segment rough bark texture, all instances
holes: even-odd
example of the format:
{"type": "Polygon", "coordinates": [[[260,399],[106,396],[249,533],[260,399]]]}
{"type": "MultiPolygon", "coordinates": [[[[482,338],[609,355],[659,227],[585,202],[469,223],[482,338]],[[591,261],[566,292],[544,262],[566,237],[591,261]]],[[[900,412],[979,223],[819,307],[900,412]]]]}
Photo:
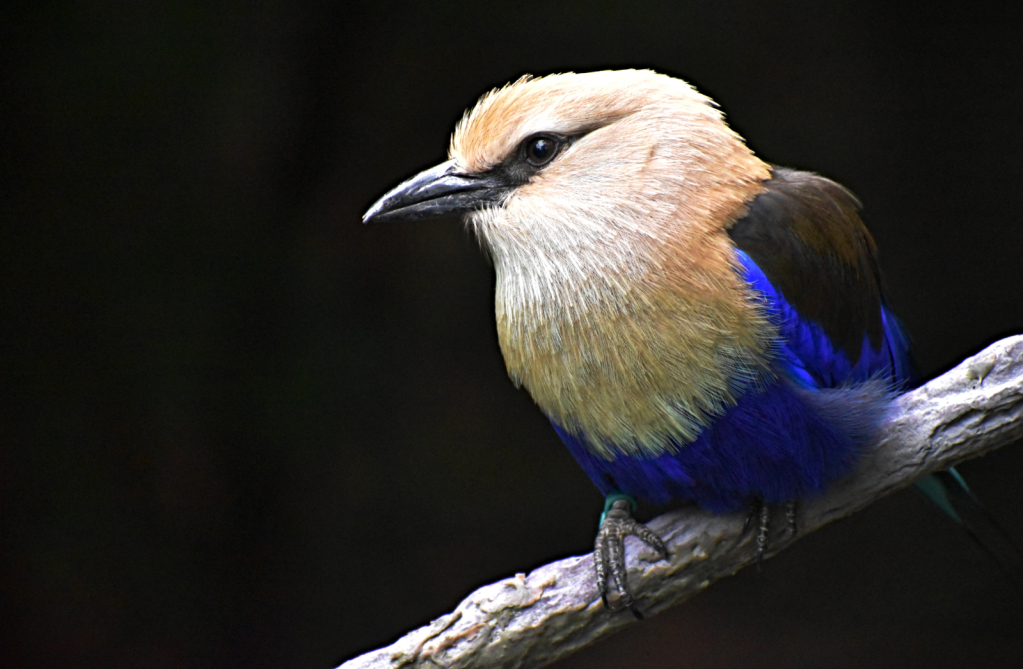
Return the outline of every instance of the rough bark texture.
{"type": "MultiPolygon", "coordinates": [[[[1023,335],[999,341],[942,376],[895,401],[882,442],[864,458],[855,474],[835,484],[826,496],[800,504],[798,524],[801,537],[831,521],[850,514],[928,474],[984,454],[1023,437],[1023,335]]],[[[361,655],[340,666],[345,669],[378,669],[404,667],[538,667],[560,658],[636,620],[628,611],[613,614],[603,607],[595,586],[591,555],[562,560],[478,589],[448,614],[402,637],[392,645],[361,655]]],[[[663,537],[671,552],[671,562],[659,561],[652,549],[630,538],[626,547],[629,578],[642,610],[651,615],[681,602],[718,579],[732,574],[755,561],[755,531],[744,531],[744,515],[715,515],[692,508],[664,514],[647,525],[663,537]]],[[[780,551],[795,539],[784,536],[784,522],[774,523],[780,529],[772,538],[772,554],[780,551]]]]}

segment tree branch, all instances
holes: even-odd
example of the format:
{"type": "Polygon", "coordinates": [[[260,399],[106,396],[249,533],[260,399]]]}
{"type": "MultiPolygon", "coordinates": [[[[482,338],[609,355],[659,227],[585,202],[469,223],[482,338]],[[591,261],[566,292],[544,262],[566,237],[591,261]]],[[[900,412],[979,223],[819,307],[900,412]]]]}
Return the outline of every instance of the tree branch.
{"type": "MultiPolygon", "coordinates": [[[[798,522],[801,537],[829,522],[852,513],[926,475],[989,452],[1023,437],[1023,336],[1015,336],[997,342],[937,379],[895,400],[881,443],[863,458],[856,473],[834,484],[826,496],[801,503],[798,522]]],[[[591,555],[565,559],[478,589],[446,615],[404,636],[391,646],[366,653],[341,665],[342,669],[377,669],[405,667],[536,667],[552,662],[634,621],[630,612],[611,613],[603,607],[595,586],[591,555]]],[[[628,575],[642,610],[652,615],[677,604],[721,578],[755,562],[755,531],[744,532],[743,514],[717,515],[695,509],[684,509],[661,515],[648,525],[664,539],[671,552],[671,562],[660,561],[650,548],[638,541],[627,541],[628,575]]],[[[791,543],[793,537],[773,536],[773,555],[791,543]]]]}

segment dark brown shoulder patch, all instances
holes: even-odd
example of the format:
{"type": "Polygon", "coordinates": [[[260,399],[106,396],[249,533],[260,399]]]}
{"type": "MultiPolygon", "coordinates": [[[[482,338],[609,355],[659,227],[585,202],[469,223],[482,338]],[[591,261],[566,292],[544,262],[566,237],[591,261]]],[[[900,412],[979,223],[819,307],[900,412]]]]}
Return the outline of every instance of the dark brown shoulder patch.
{"type": "Polygon", "coordinates": [[[859,358],[865,334],[872,346],[877,349],[882,342],[881,289],[874,241],[859,217],[859,203],[851,193],[837,183],[815,174],[773,166],[772,178],[763,183],[767,190],[749,203],[747,213],[727,230],[733,242],[757,264],[775,287],[803,318],[818,323],[835,345],[843,350],[854,365],[859,358]]]}

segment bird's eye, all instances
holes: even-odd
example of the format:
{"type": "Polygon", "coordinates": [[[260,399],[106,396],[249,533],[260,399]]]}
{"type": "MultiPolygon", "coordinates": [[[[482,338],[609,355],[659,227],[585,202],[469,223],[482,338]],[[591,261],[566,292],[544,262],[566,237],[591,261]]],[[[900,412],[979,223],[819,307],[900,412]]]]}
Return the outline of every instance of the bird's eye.
{"type": "Polygon", "coordinates": [[[540,136],[528,139],[525,144],[525,155],[528,162],[534,166],[539,167],[547,164],[554,158],[558,151],[559,147],[559,142],[554,138],[547,136],[540,136]]]}

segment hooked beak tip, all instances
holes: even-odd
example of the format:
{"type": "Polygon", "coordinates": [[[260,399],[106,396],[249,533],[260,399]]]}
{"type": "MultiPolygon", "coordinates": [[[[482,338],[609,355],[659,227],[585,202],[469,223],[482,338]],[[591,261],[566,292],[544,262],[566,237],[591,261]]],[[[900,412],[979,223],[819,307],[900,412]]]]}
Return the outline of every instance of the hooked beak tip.
{"type": "Polygon", "coordinates": [[[361,218],[362,224],[367,224],[373,217],[377,212],[379,208],[379,202],[377,202],[366,211],[361,218]]]}
{"type": "Polygon", "coordinates": [[[364,224],[377,220],[424,220],[454,215],[461,215],[482,207],[497,203],[509,189],[508,185],[493,177],[458,173],[454,159],[425,170],[400,184],[383,196],[366,211],[362,218],[364,224]]]}

